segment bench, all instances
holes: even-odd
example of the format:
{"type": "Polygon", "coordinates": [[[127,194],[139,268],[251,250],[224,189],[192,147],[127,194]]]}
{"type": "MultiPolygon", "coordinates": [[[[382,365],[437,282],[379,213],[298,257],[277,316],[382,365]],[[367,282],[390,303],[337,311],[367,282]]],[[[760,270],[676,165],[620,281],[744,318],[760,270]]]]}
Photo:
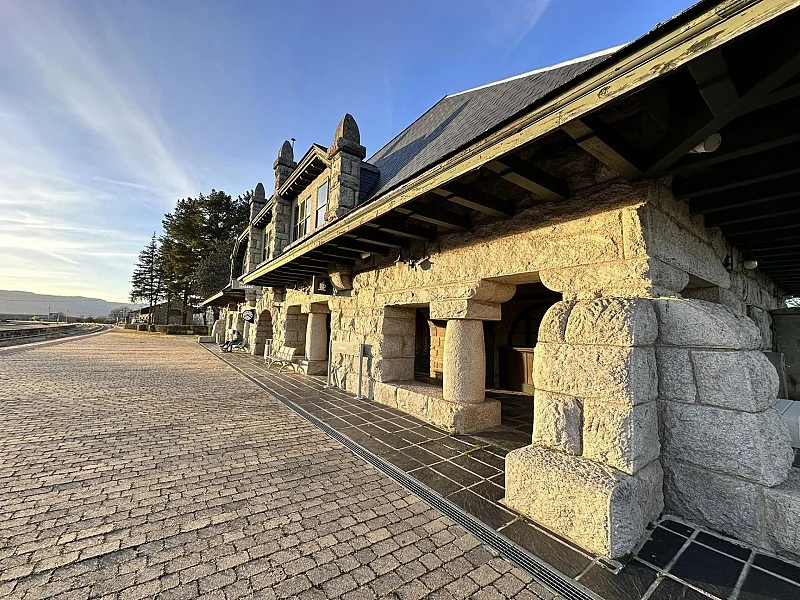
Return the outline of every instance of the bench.
{"type": "Polygon", "coordinates": [[[278,373],[282,372],[285,367],[290,367],[297,373],[297,367],[294,358],[296,352],[296,348],[283,346],[284,347],[272,348],[268,354],[266,351],[264,359],[267,364],[267,368],[271,368],[272,364],[277,364],[281,365],[278,373]]]}

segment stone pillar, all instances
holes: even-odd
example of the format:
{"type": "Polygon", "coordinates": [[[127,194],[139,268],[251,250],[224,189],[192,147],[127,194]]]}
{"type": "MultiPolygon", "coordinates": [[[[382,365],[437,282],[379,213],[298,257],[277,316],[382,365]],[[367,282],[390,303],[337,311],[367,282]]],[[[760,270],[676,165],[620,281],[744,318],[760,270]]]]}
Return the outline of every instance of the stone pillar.
{"type": "Polygon", "coordinates": [[[328,157],[330,161],[330,183],[328,209],[326,215],[326,221],[334,220],[343,216],[357,206],[360,189],[361,163],[366,155],[366,148],[360,144],[360,133],[357,124],[351,114],[346,114],[342,119],[337,127],[332,144],[328,152],[328,157]]]}
{"type": "Polygon", "coordinates": [[[659,322],[659,334],[656,346],[659,375],[659,403],[665,479],[665,504],[669,512],[778,553],[800,556],[800,541],[795,524],[800,522],[800,481],[787,481],[793,458],[789,433],[774,407],[778,389],[777,371],[761,351],[762,339],[758,326],[749,318],[727,307],[700,299],[652,299],[659,322]],[[770,500],[781,497],[780,510],[772,510],[770,500]],[[795,534],[786,536],[786,531],[792,529],[795,534]]]}
{"type": "Polygon", "coordinates": [[[592,552],[617,558],[631,551],[644,535],[647,524],[657,518],[663,508],[662,473],[658,427],[656,363],[654,345],[657,334],[657,320],[653,308],[647,299],[601,298],[591,300],[563,301],[551,306],[542,322],[534,359],[535,398],[533,444],[508,454],[506,464],[506,504],[592,552]]]}
{"type": "Polygon", "coordinates": [[[485,353],[483,329],[483,322],[475,320],[452,319],[447,322],[445,333],[443,379],[443,397],[447,401],[465,404],[479,403],[485,401],[485,353]]]}
{"type": "Polygon", "coordinates": [[[310,305],[307,319],[305,343],[305,356],[307,363],[307,374],[323,374],[327,372],[327,356],[328,348],[327,315],[330,311],[326,305],[321,305],[317,303],[310,305]]]}
{"type": "Polygon", "coordinates": [[[443,385],[441,398],[435,398],[428,402],[428,420],[438,426],[461,433],[476,432],[501,425],[500,402],[496,400],[487,401],[485,395],[485,351],[483,329],[483,320],[500,320],[500,303],[481,302],[469,299],[435,301],[430,304],[430,316],[432,320],[446,320],[444,347],[443,385]]]}
{"type": "Polygon", "coordinates": [[[279,194],[280,188],[293,172],[297,165],[293,158],[293,149],[290,141],[284,141],[277,158],[273,165],[275,174],[275,186],[274,203],[272,209],[271,225],[273,232],[271,240],[272,248],[267,249],[269,256],[275,257],[282,253],[285,247],[290,243],[291,225],[291,203],[279,194]]]}

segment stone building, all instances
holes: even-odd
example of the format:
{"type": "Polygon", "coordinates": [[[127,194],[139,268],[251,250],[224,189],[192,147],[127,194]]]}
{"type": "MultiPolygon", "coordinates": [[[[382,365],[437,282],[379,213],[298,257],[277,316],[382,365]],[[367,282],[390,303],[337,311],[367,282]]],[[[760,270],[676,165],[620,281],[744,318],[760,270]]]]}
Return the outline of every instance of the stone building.
{"type": "MultiPolygon", "coordinates": [[[[772,310],[780,308],[786,295],[800,295],[800,222],[796,206],[800,95],[800,13],[794,0],[702,2],[626,46],[445,97],[368,159],[354,117],[345,114],[327,147],[314,144],[298,161],[287,141],[274,162],[274,189],[255,188],[249,228],[241,234],[233,258],[233,277],[245,286],[217,294],[212,301],[224,306],[228,327],[242,330],[253,353],[263,353],[265,342],[296,348],[307,374],[325,374],[331,341],[364,344],[365,390],[374,401],[396,407],[449,432],[476,432],[501,425],[501,401],[486,399],[486,388],[535,392],[531,445],[511,453],[506,462],[506,505],[594,552],[618,558],[633,549],[650,523],[665,511],[779,553],[800,557],[800,472],[793,470],[789,433],[776,412],[777,374],[762,351],[774,349],[772,310]],[[256,311],[252,325],[240,317],[244,310],[256,311]]],[[[331,358],[333,384],[355,392],[358,358],[337,351],[331,358]]]]}

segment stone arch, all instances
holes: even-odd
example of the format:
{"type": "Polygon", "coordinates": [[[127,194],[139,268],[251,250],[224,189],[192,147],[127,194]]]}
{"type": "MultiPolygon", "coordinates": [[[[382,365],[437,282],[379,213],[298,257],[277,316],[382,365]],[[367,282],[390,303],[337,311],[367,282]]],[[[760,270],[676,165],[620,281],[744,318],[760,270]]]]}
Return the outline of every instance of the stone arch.
{"type": "Polygon", "coordinates": [[[273,318],[271,312],[265,309],[259,313],[255,328],[255,338],[253,343],[254,349],[254,354],[261,355],[264,353],[266,342],[273,339],[273,318]]]}

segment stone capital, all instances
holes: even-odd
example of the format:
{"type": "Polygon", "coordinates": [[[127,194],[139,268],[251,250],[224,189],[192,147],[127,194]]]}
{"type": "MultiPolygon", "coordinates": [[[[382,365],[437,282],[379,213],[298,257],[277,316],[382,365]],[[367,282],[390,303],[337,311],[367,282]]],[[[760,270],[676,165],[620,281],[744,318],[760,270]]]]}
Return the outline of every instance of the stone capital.
{"type": "Polygon", "coordinates": [[[331,310],[327,302],[310,301],[312,302],[301,304],[301,312],[304,314],[330,314],[331,310]]]}
{"type": "Polygon", "coordinates": [[[461,299],[452,299],[448,300],[439,300],[430,303],[430,318],[433,320],[451,320],[455,319],[488,321],[497,321],[501,320],[501,309],[500,304],[473,300],[461,299]]]}

